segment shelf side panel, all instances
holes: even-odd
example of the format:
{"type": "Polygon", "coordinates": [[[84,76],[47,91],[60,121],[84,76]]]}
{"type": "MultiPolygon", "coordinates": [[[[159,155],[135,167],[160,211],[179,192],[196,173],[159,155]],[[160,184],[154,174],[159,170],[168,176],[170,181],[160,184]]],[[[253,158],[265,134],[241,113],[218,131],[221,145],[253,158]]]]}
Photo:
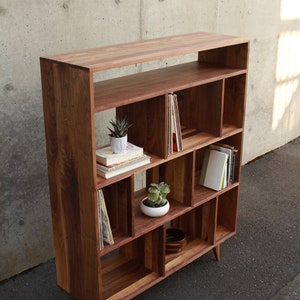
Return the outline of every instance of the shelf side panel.
{"type": "Polygon", "coordinates": [[[49,184],[52,211],[53,229],[58,285],[77,298],[86,299],[99,299],[99,286],[100,286],[98,274],[100,259],[97,254],[98,233],[96,223],[97,218],[96,211],[96,194],[94,188],[94,178],[95,174],[94,165],[94,156],[93,125],[90,84],[90,75],[87,71],[71,68],[65,65],[54,63],[41,59],[41,70],[43,93],[44,115],[47,151],[49,184]]]}

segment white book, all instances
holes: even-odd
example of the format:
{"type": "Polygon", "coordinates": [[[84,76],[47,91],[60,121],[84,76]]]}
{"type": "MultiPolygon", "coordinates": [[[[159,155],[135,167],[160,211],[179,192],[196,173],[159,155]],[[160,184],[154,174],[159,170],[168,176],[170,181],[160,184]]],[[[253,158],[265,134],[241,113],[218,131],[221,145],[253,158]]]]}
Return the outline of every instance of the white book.
{"type": "Polygon", "coordinates": [[[146,159],[147,156],[147,158],[149,157],[145,154],[141,155],[143,156],[136,157],[129,160],[127,160],[118,164],[110,165],[112,166],[107,166],[97,163],[97,169],[102,171],[105,172],[109,172],[114,171],[120,169],[124,169],[124,168],[129,166],[138,162],[146,159]]]}
{"type": "Polygon", "coordinates": [[[210,149],[206,149],[205,155],[201,172],[201,174],[199,183],[202,185],[217,191],[221,190],[223,186],[225,173],[227,172],[226,167],[227,166],[228,154],[214,150],[210,149]]]}
{"type": "Polygon", "coordinates": [[[151,162],[150,161],[151,157],[147,155],[143,155],[138,159],[134,159],[132,163],[125,164],[124,167],[118,168],[114,168],[110,170],[106,171],[102,168],[104,167],[97,164],[97,174],[107,179],[111,178],[118,175],[129,171],[147,164],[151,162]]]}
{"type": "Polygon", "coordinates": [[[96,158],[97,162],[106,166],[110,166],[116,164],[138,157],[143,155],[143,148],[128,142],[126,150],[122,153],[117,154],[112,151],[110,146],[106,146],[96,149],[96,158]]]}

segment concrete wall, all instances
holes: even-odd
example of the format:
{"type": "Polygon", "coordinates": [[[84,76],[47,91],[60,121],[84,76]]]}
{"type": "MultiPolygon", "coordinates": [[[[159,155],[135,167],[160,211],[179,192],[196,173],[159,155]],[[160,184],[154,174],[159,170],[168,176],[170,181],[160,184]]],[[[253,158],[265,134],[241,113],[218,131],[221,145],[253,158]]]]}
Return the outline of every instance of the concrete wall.
{"type": "Polygon", "coordinates": [[[300,41],[299,0],[253,0],[249,1],[233,0],[96,0],[89,1],[73,0],[40,1],[36,0],[0,0],[0,189],[0,281],[47,260],[53,256],[52,230],[48,188],[39,64],[39,56],[73,50],[196,31],[208,31],[249,37],[251,41],[250,68],[248,86],[244,163],[281,145],[300,135],[300,107],[299,82],[300,64],[299,59],[300,41]],[[288,5],[294,5],[292,10],[288,11],[288,5]],[[294,8],[298,5],[298,11],[294,8]]]}
{"type": "Polygon", "coordinates": [[[228,33],[235,35],[248,36],[251,41],[251,49],[249,63],[249,73],[246,118],[245,124],[246,128],[245,136],[244,163],[249,161],[286,143],[300,135],[300,50],[300,1],[295,0],[267,1],[252,0],[248,1],[226,0],[218,2],[217,32],[228,33]]]}

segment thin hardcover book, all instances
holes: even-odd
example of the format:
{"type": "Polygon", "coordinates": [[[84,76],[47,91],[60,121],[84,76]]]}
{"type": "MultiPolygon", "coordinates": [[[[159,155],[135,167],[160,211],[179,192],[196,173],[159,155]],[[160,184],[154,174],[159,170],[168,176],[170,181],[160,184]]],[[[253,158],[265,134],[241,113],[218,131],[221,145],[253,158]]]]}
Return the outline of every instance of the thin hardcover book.
{"type": "Polygon", "coordinates": [[[102,165],[98,164],[97,165],[97,173],[98,175],[107,179],[111,178],[118,175],[129,171],[147,164],[150,163],[151,159],[150,156],[144,154],[140,157],[127,161],[119,166],[114,166],[110,168],[108,168],[102,165]]]}
{"type": "Polygon", "coordinates": [[[106,146],[96,149],[96,158],[97,162],[103,165],[108,166],[121,163],[123,162],[143,155],[143,148],[128,142],[126,150],[122,153],[117,154],[112,151],[110,146],[106,146]]]}
{"type": "Polygon", "coordinates": [[[226,178],[228,155],[228,154],[216,150],[210,149],[206,149],[199,183],[204,186],[218,191],[224,187],[224,181],[226,178]]]}

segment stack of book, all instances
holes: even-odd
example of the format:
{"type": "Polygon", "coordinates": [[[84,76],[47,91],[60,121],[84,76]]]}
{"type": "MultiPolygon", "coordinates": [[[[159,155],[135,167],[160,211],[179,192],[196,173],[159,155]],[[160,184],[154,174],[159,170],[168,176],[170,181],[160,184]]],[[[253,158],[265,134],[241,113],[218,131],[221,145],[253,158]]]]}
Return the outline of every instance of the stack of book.
{"type": "Polygon", "coordinates": [[[218,191],[226,187],[235,181],[236,173],[237,159],[238,151],[231,146],[226,144],[217,143],[212,145],[205,149],[205,153],[201,173],[199,184],[212,189],[218,191]]]}
{"type": "Polygon", "coordinates": [[[168,116],[168,154],[173,154],[171,153],[181,151],[183,150],[182,141],[182,137],[179,112],[178,106],[177,95],[173,93],[169,93],[168,96],[169,115],[168,116]]]}
{"type": "Polygon", "coordinates": [[[103,191],[101,189],[97,191],[98,204],[98,208],[99,228],[99,233],[100,249],[104,249],[104,241],[110,245],[114,244],[114,240],[113,237],[110,223],[106,207],[103,191]]]}
{"type": "Polygon", "coordinates": [[[111,150],[110,146],[105,146],[96,150],[97,174],[107,179],[118,175],[150,163],[150,156],[144,154],[143,148],[132,144],[133,143],[127,143],[127,149],[122,153],[116,154],[111,150]]]}

